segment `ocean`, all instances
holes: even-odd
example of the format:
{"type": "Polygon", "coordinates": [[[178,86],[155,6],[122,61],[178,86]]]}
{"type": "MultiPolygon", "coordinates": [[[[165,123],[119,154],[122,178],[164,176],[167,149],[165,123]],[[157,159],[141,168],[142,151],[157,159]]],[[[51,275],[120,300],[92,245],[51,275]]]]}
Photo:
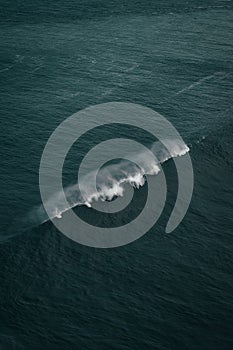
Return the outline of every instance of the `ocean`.
{"type": "MultiPolygon", "coordinates": [[[[233,200],[233,121],[232,117],[233,85],[233,4],[232,0],[156,1],[107,0],[27,1],[1,1],[0,24],[0,55],[1,161],[0,184],[1,201],[0,220],[0,350],[78,350],[140,349],[182,350],[233,350],[233,344],[233,200]],[[174,158],[160,163],[167,180],[167,199],[161,216],[146,234],[128,244],[108,249],[90,247],[71,240],[60,232],[46,215],[40,194],[39,179],[41,157],[49,137],[60,124],[73,114],[95,105],[112,102],[134,104],[149,108],[166,118],[178,131],[189,150],[194,176],[192,200],[185,216],[173,232],[166,234],[166,226],[177,198],[178,180],[174,158]]],[[[69,214],[71,206],[76,214],[98,228],[120,227],[137,217],[145,204],[149,186],[143,174],[136,179],[137,168],[119,160],[108,165],[108,178],[104,170],[100,180],[108,189],[100,196],[107,204],[114,203],[119,193],[123,199],[126,192],[113,191],[109,194],[109,177],[119,184],[119,168],[134,194],[126,211],[118,214],[99,213],[89,202],[75,200],[65,211],[69,214]]],[[[157,140],[139,128],[116,124],[111,115],[109,124],[92,130],[73,145],[65,160],[63,171],[63,183],[65,188],[71,189],[77,178],[78,165],[88,151],[101,142],[113,138],[130,138],[150,147],[157,140]]],[[[59,195],[52,200],[52,209],[59,217],[64,210],[59,211],[59,195]]],[[[155,172],[152,177],[156,183],[160,175],[155,172]]],[[[144,125],[149,128],[149,119],[145,116],[144,125]]],[[[175,143],[172,149],[177,156],[175,143]]]]}

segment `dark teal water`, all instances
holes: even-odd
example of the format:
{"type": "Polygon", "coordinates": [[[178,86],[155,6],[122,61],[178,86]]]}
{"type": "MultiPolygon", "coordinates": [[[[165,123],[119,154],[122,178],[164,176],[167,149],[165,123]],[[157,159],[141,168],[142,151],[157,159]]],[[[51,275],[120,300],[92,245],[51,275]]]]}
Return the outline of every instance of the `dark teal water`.
{"type": "MultiPolygon", "coordinates": [[[[1,269],[0,276],[0,349],[52,350],[95,349],[179,349],[227,350],[233,349],[233,223],[232,212],[233,128],[232,111],[233,89],[233,5],[232,1],[156,1],[50,1],[1,2],[0,27],[1,52],[0,56],[1,156],[0,188],[1,193],[0,232],[1,269]],[[169,190],[166,206],[162,216],[155,226],[142,238],[127,246],[106,250],[89,248],[75,243],[59,233],[51,222],[31,226],[30,213],[41,204],[39,189],[39,167],[42,151],[51,133],[68,116],[90,105],[113,101],[133,102],[152,108],[172,122],[189,146],[194,169],[195,180],[193,198],[188,213],[179,227],[171,234],[164,234],[165,226],[176,196],[177,180],[173,161],[163,164],[169,190]]],[[[78,151],[83,154],[104,137],[101,133],[88,134],[78,151]]],[[[64,182],[71,182],[76,173],[76,159],[73,151],[67,161],[64,182]]],[[[137,212],[146,194],[146,186],[135,192],[131,213],[137,212]]],[[[99,219],[94,209],[79,207],[80,215],[94,221],[99,219]]],[[[128,131],[112,126],[106,134],[123,137],[128,131]]]]}

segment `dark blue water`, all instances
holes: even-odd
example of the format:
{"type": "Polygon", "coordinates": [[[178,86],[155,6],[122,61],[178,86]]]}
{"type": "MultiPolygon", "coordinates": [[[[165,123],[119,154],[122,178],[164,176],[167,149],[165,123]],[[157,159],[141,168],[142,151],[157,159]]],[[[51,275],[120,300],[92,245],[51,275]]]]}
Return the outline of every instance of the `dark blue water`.
{"type": "MultiPolygon", "coordinates": [[[[86,349],[179,349],[227,350],[233,349],[233,223],[232,212],[233,128],[232,111],[233,89],[233,1],[156,1],[51,1],[1,2],[0,25],[1,52],[0,56],[1,158],[0,187],[1,191],[0,232],[1,269],[0,280],[0,349],[39,349],[57,350],[86,349]],[[166,117],[177,129],[190,148],[195,178],[193,198],[186,217],[173,233],[165,235],[165,227],[176,197],[177,178],[173,161],[163,164],[169,190],[165,209],[159,221],[145,236],[129,245],[114,249],[94,249],[74,243],[57,231],[51,222],[31,226],[31,214],[41,203],[39,188],[39,169],[41,154],[50,134],[66,117],[90,105],[113,101],[137,103],[152,108],[166,117]]],[[[78,154],[82,156],[91,147],[108,136],[123,137],[130,132],[113,124],[109,129],[87,135],[86,139],[69,154],[64,171],[64,183],[70,184],[76,175],[78,154]]],[[[136,215],[144,202],[147,186],[135,191],[135,197],[130,207],[130,215],[136,215]]],[[[93,208],[79,207],[77,211],[81,217],[97,222],[101,219],[93,208]]],[[[119,224],[119,217],[105,219],[105,225],[119,224]]],[[[144,135],[134,133],[135,138],[142,140],[144,135]]]]}

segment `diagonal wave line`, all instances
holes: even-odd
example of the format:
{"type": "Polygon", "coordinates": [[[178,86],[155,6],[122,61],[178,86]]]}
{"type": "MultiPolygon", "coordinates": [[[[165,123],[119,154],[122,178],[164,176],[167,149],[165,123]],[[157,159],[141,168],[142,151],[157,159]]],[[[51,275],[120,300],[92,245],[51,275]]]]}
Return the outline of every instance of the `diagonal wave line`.
{"type": "Polygon", "coordinates": [[[177,95],[178,95],[190,90],[194,88],[199,85],[200,85],[206,81],[213,79],[215,77],[219,76],[220,80],[224,79],[225,77],[230,75],[232,73],[225,73],[224,75],[224,72],[217,72],[213,74],[203,78],[182,89],[176,93],[174,94],[177,95]]]}

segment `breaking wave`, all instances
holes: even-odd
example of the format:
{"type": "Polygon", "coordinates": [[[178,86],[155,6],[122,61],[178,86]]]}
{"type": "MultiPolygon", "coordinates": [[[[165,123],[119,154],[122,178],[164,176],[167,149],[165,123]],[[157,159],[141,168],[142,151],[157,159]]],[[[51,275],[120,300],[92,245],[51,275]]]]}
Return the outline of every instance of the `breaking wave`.
{"type": "Polygon", "coordinates": [[[92,174],[91,173],[79,180],[82,186],[75,184],[64,188],[66,199],[69,205],[67,206],[62,199],[63,195],[62,193],[56,193],[46,202],[47,213],[42,205],[31,214],[37,222],[41,223],[46,222],[49,218],[61,218],[63,213],[77,206],[86,205],[88,208],[92,206],[93,201],[110,201],[117,197],[124,196],[125,185],[129,184],[135,188],[138,188],[144,185],[146,180],[146,175],[157,175],[161,169],[161,164],[170,159],[176,157],[181,156],[189,152],[189,147],[180,140],[166,140],[166,144],[170,146],[171,153],[161,142],[154,142],[150,148],[151,154],[142,152],[142,153],[129,156],[132,161],[127,161],[127,155],[116,163],[108,164],[102,167],[98,172],[95,185],[93,188],[92,174]],[[137,166],[138,162],[143,166],[137,166]],[[80,191],[80,187],[82,187],[82,192],[80,191]]]}

